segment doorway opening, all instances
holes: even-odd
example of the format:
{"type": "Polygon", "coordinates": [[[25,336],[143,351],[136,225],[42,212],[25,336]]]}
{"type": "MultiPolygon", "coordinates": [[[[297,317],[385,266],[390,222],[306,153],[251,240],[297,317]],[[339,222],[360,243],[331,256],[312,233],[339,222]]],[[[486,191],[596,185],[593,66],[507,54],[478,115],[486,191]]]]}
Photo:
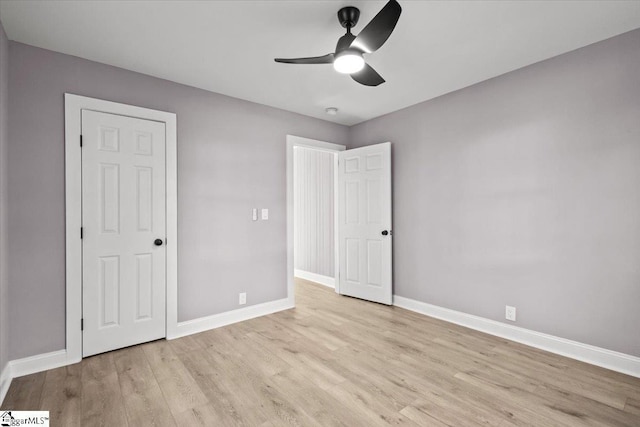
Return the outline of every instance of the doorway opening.
{"type": "Polygon", "coordinates": [[[288,171],[287,176],[288,198],[288,266],[289,294],[291,298],[294,294],[294,280],[314,282],[338,290],[337,230],[335,226],[337,217],[337,175],[338,153],[345,150],[346,146],[288,135],[287,140],[287,157],[288,171]]]}
{"type": "Polygon", "coordinates": [[[294,278],[318,283],[335,289],[336,261],[335,199],[336,195],[337,152],[326,151],[313,148],[297,146],[294,151],[294,278]]]}
{"type": "Polygon", "coordinates": [[[326,276],[333,274],[333,284],[337,293],[387,305],[392,304],[392,248],[391,143],[387,142],[348,150],[344,146],[287,135],[287,239],[288,297],[294,306],[294,276],[298,276],[331,287],[331,276],[326,276]],[[333,242],[327,237],[328,231],[333,230],[333,242]],[[329,259],[333,249],[333,266],[329,259]],[[333,190],[333,194],[327,191],[326,186],[333,190]],[[329,176],[333,175],[333,184],[329,176]],[[327,206],[332,200],[333,206],[327,206]]]}

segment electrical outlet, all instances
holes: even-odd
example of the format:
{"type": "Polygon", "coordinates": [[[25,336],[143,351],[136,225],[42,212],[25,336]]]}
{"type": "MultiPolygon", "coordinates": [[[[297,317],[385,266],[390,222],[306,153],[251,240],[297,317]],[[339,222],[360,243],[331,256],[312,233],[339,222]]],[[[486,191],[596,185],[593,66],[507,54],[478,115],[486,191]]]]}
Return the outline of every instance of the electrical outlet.
{"type": "Polygon", "coordinates": [[[239,305],[243,305],[246,304],[246,292],[245,294],[244,292],[239,294],[239,305]]]}
{"type": "Polygon", "coordinates": [[[516,308],[511,306],[506,306],[505,313],[505,318],[508,320],[516,322],[516,308]]]}
{"type": "Polygon", "coordinates": [[[261,208],[261,219],[264,220],[268,220],[269,218],[269,210],[267,208],[263,208],[262,210],[261,208]]]}

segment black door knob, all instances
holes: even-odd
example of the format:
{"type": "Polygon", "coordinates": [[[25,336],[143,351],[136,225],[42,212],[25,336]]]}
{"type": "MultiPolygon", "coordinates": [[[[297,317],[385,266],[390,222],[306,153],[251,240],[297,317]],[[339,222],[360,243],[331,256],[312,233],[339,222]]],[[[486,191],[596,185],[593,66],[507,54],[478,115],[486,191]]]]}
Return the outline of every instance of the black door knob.
{"type": "Polygon", "coordinates": [[[157,246],[161,246],[163,244],[163,240],[161,239],[155,239],[154,244],[157,246]]]}
{"type": "Polygon", "coordinates": [[[390,233],[386,230],[384,230],[380,233],[384,236],[386,236],[390,233]]]}

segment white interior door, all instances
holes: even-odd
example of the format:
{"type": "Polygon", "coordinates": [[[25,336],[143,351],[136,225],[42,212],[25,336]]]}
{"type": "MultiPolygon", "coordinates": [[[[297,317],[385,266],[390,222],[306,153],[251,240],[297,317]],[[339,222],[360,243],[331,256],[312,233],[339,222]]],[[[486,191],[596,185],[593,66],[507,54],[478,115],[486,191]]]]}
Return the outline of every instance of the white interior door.
{"type": "Polygon", "coordinates": [[[166,312],[165,299],[166,265],[165,234],[166,199],[165,186],[165,124],[158,122],[99,112],[83,110],[82,115],[83,296],[83,357],[164,337],[166,312]]]}
{"type": "Polygon", "coordinates": [[[339,185],[338,231],[339,245],[339,292],[342,294],[390,305],[392,301],[392,238],[391,226],[392,222],[391,187],[391,143],[384,143],[340,152],[338,181],[339,185]]]}

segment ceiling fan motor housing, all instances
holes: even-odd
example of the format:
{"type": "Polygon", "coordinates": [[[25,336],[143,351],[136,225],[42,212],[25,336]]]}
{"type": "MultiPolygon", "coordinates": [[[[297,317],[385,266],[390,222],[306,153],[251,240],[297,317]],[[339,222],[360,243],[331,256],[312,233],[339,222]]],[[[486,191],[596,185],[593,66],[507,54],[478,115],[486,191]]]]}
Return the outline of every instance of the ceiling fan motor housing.
{"type": "Polygon", "coordinates": [[[354,27],[357,23],[360,15],[360,12],[358,8],[352,6],[348,6],[341,9],[337,12],[338,19],[342,27],[349,29],[354,27]]]}
{"type": "Polygon", "coordinates": [[[347,33],[340,38],[336,46],[335,53],[337,54],[347,49],[349,49],[353,41],[356,37],[352,34],[351,33],[347,33]]]}

